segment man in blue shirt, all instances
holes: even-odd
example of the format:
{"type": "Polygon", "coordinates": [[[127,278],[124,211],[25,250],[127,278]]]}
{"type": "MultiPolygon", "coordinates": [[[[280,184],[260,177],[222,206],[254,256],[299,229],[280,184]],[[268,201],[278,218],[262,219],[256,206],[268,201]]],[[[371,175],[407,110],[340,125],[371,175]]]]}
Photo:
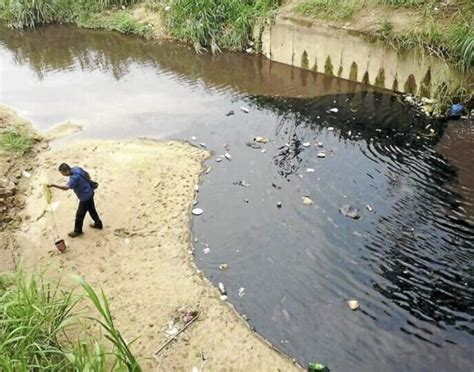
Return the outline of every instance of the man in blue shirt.
{"type": "Polygon", "coordinates": [[[48,187],[54,187],[66,191],[72,188],[79,200],[79,205],[76,214],[74,231],[68,234],[70,237],[74,238],[80,236],[83,232],[82,228],[84,219],[87,211],[95,223],[89,226],[96,229],[102,229],[103,225],[95,208],[94,197],[94,190],[92,186],[89,174],[83,169],[79,167],[70,167],[67,163],[62,163],[59,167],[59,171],[64,176],[68,176],[70,181],[65,185],[48,184],[48,187]]]}

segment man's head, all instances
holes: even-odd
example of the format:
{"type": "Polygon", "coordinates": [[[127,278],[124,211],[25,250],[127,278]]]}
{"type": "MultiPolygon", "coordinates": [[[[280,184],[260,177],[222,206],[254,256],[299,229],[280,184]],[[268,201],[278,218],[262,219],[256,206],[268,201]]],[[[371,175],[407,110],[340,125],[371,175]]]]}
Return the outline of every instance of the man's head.
{"type": "Polygon", "coordinates": [[[64,176],[70,176],[71,174],[71,169],[69,165],[65,163],[61,163],[63,164],[60,164],[59,169],[60,173],[64,176]]]}

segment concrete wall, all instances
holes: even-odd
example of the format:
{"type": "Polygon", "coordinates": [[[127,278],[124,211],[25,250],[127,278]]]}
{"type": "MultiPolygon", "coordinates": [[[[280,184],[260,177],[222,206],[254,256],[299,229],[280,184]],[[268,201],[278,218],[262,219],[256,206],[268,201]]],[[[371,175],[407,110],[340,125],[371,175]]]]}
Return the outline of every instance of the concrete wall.
{"type": "Polygon", "coordinates": [[[430,97],[435,83],[440,81],[451,82],[459,81],[461,77],[457,71],[438,58],[424,54],[419,51],[412,51],[401,54],[394,48],[379,40],[369,40],[367,36],[362,33],[328,25],[320,21],[309,22],[281,16],[276,19],[274,23],[266,28],[261,36],[262,46],[262,53],[271,60],[314,71],[397,91],[430,97]]]}

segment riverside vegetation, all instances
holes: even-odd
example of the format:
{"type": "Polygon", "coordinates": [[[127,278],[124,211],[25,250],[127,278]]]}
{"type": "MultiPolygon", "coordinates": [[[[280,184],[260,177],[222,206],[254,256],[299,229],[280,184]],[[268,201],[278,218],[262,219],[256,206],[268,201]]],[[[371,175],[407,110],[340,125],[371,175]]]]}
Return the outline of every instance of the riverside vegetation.
{"type": "Polygon", "coordinates": [[[35,274],[29,277],[20,269],[16,274],[0,274],[0,370],[5,371],[27,371],[36,370],[59,371],[65,370],[88,371],[104,371],[108,370],[127,371],[138,371],[142,369],[114,324],[107,299],[103,291],[99,294],[81,278],[77,278],[86,294],[78,295],[72,291],[63,289],[60,282],[51,283],[42,276],[35,274]],[[102,340],[92,335],[79,341],[71,339],[72,334],[87,331],[94,323],[99,325],[111,345],[105,345],[102,340]],[[98,317],[87,317],[78,310],[80,303],[84,300],[90,300],[97,311],[98,317]]]}

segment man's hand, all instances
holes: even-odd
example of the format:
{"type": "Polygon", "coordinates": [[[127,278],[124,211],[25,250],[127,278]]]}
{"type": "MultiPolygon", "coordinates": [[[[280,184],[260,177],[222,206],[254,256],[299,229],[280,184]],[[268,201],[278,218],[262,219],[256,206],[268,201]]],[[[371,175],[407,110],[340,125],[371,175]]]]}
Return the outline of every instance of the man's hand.
{"type": "Polygon", "coordinates": [[[71,188],[67,185],[60,185],[52,184],[48,184],[47,187],[50,188],[55,188],[65,191],[69,190],[71,188]]]}

